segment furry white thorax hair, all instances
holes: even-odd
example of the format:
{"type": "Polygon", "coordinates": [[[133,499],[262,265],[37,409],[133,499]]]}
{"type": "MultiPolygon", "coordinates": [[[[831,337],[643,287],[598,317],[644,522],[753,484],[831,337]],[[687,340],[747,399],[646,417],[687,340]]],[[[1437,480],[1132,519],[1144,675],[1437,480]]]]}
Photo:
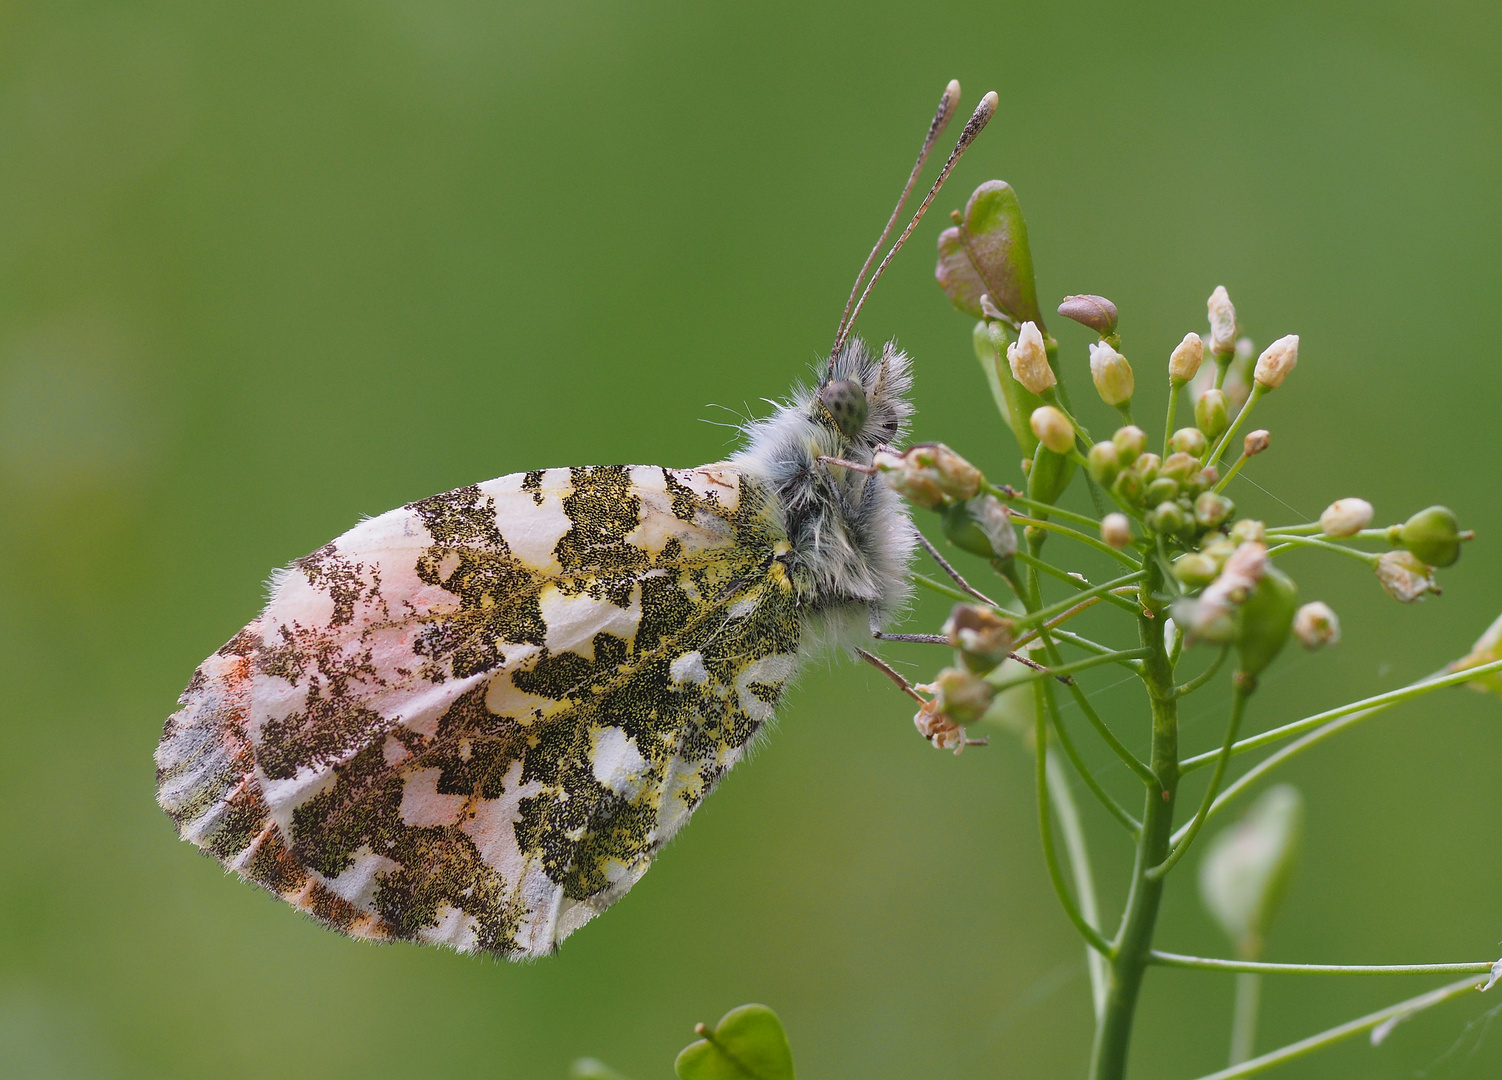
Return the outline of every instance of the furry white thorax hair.
{"type": "Polygon", "coordinates": [[[913,408],[905,396],[911,387],[910,360],[890,343],[874,358],[860,339],[852,339],[840,350],[816,387],[798,386],[773,415],[746,425],[747,446],[730,458],[730,463],[771,490],[774,504],[768,510],[776,515],[792,549],[785,560],[798,595],[806,653],[837,645],[851,647],[870,638],[871,630],[888,624],[910,597],[907,569],[917,543],[904,501],[879,477],[819,460],[824,455],[869,466],[874,452],[903,438],[913,408]],[[844,434],[819,399],[818,391],[836,381],[858,382],[866,396],[866,419],[853,435],[844,434]]]}

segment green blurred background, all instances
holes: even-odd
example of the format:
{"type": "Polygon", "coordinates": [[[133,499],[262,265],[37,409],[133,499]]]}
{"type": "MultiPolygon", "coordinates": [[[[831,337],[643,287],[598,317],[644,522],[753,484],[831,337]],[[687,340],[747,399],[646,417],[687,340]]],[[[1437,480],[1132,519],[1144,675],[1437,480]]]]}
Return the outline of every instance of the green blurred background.
{"type": "MultiPolygon", "coordinates": [[[[1285,520],[1360,493],[1388,520],[1443,501],[1480,533],[1436,600],[1401,608],[1354,562],[1293,559],[1305,596],[1328,599],[1346,620],[1340,649],[1281,660],[1250,718],[1260,728],[1412,679],[1459,655],[1502,607],[1497,344],[1502,17],[1496,4],[681,4],[501,3],[464,0],[226,4],[56,2],[0,6],[0,1074],[25,1077],[554,1077],[588,1053],[640,1080],[666,1077],[693,1024],[754,999],[782,1012],[804,1078],[1082,1076],[1091,1027],[1082,954],[1040,867],[1028,756],[1005,736],[958,759],[928,749],[912,730],[909,705],[876,675],[842,662],[809,670],[756,759],[733,774],[630,897],[545,962],[516,966],[406,946],[368,947],[326,932],[192,852],[153,804],[152,748],[192,668],[256,612],[267,572],[385,508],[485,477],[560,463],[698,464],[725,455],[735,412],[759,413],[818,357],[946,79],[1002,94],[1000,111],[862,317],[866,335],[895,335],[917,359],[917,436],[947,440],[1001,479],[1016,479],[1016,448],[993,414],[960,317],[932,283],[934,235],[977,182],[997,175],[1014,183],[1027,210],[1045,307],[1076,290],[1112,296],[1141,385],[1139,416],[1160,416],[1165,357],[1224,282],[1256,341],[1301,332],[1303,365],[1258,414],[1274,446],[1232,491],[1248,512],[1285,520]]],[[[1502,702],[1455,690],[1374,721],[1285,770],[1309,797],[1308,850],[1268,957],[1341,962],[1484,960],[1502,939],[1502,702]]],[[[1497,1076],[1502,1037],[1473,1048],[1491,1000],[1477,997],[1286,1070],[1287,1077],[1497,1076]]],[[[1153,972],[1140,1017],[1133,1076],[1185,1079],[1224,1064],[1232,982],[1224,975],[1153,972]]],[[[1263,1049],[1425,989],[1435,980],[1299,981],[1266,982],[1263,1049]]],[[[1170,886],[1160,944],[1215,955],[1228,949],[1199,908],[1191,867],[1170,886]]],[[[1130,854],[1120,832],[1087,807],[1108,912],[1130,854]]],[[[1142,707],[1097,671],[1085,679],[1135,746],[1146,739],[1142,707]]],[[[1211,746],[1228,700],[1222,688],[1186,707],[1188,747],[1211,746]]],[[[1054,321],[1079,399],[1086,397],[1084,330],[1054,321]]],[[[887,652],[915,677],[933,673],[938,657],[896,645],[887,652]]],[[[1093,743],[1090,754],[1125,798],[1134,783],[1093,743]]],[[[933,630],[945,605],[922,600],[911,629],[933,630]]]]}

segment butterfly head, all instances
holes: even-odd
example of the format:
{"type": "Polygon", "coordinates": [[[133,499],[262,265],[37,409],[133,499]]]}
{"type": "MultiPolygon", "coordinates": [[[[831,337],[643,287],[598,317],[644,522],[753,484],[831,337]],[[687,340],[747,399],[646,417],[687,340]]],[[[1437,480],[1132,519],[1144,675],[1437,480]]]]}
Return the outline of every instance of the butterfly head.
{"type": "Polygon", "coordinates": [[[854,450],[868,452],[898,440],[912,411],[906,396],[911,384],[908,358],[889,341],[879,357],[874,357],[860,338],[852,338],[836,355],[808,407],[814,420],[854,450]]]}

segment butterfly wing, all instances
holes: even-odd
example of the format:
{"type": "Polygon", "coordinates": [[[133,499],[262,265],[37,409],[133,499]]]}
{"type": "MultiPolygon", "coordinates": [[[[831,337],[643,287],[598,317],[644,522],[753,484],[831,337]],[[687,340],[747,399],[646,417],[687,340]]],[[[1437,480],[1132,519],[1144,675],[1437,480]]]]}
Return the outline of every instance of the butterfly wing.
{"type": "Polygon", "coordinates": [[[797,658],[798,621],[782,555],[787,549],[765,490],[727,465],[680,471],[649,467],[598,467],[519,474],[427,499],[363,523],[275,577],[267,609],[197,670],[157,750],[159,798],[185,838],[301,909],[355,937],[414,940],[516,957],[541,954],[626,892],[767,720],[797,658]]]}

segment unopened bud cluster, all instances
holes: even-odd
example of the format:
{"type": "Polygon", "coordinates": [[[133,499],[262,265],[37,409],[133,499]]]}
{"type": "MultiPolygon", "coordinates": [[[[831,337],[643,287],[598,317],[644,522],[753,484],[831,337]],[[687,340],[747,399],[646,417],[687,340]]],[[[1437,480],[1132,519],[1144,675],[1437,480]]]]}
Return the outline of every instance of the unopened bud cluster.
{"type": "Polygon", "coordinates": [[[941,514],[944,532],[949,540],[963,550],[989,558],[1008,559],[1017,551],[1017,539],[1008,511],[994,495],[980,492],[985,479],[980,471],[944,444],[931,443],[914,445],[901,454],[880,450],[873,456],[872,466],[891,487],[915,505],[941,514]]]}
{"type": "Polygon", "coordinates": [[[1129,425],[1118,430],[1111,439],[1092,445],[1087,458],[1090,475],[1127,511],[1139,517],[1150,532],[1171,537],[1190,545],[1209,530],[1218,528],[1233,518],[1235,507],[1230,499],[1212,490],[1219,477],[1218,469],[1204,462],[1210,445],[1208,435],[1197,427],[1178,429],[1169,439],[1170,455],[1166,458],[1147,450],[1147,435],[1142,429],[1129,425]]]}

